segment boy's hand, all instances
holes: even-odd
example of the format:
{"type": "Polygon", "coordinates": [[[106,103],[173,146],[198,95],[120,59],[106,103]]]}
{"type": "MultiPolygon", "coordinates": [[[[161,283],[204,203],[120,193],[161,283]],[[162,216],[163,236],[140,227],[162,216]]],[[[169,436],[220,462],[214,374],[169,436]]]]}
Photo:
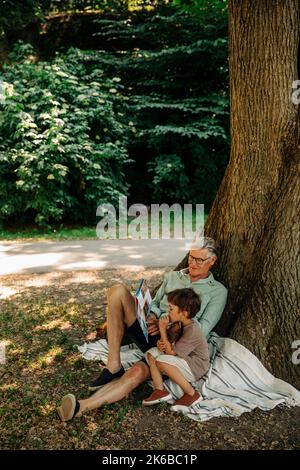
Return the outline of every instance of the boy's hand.
{"type": "Polygon", "coordinates": [[[159,320],[159,328],[166,329],[169,323],[169,316],[167,315],[163,317],[159,320]]]}
{"type": "Polygon", "coordinates": [[[161,352],[165,352],[166,348],[166,346],[164,342],[165,341],[159,340],[157,342],[157,347],[161,352]]]}

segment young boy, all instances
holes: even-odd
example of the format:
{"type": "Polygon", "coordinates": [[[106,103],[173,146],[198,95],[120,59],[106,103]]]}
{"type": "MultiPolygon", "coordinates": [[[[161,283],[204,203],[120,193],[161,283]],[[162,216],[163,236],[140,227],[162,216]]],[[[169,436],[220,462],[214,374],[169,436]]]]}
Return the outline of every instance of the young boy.
{"type": "Polygon", "coordinates": [[[150,368],[154,389],[151,395],[143,401],[143,405],[152,405],[163,402],[172,400],[172,396],[164,387],[162,375],[166,375],[181,387],[184,393],[182,397],[174,403],[176,410],[185,409],[198,403],[202,398],[200,394],[193,388],[191,384],[201,378],[209,370],[209,357],[208,346],[204,334],[200,328],[192,319],[200,309],[201,303],[198,295],[190,288],[173,290],[168,294],[169,312],[168,316],[164,317],[159,321],[159,325],[161,337],[157,344],[158,348],[152,348],[145,354],[150,368]],[[167,335],[167,327],[170,320],[173,322],[181,322],[183,327],[183,333],[179,340],[173,346],[169,341],[167,335]]]}

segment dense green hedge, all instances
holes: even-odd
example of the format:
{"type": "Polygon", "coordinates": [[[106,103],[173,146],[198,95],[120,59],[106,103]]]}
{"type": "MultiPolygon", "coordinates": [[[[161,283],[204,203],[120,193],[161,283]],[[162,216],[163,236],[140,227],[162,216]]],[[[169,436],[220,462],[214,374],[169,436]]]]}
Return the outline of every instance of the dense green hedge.
{"type": "Polygon", "coordinates": [[[4,220],[12,216],[24,219],[24,215],[40,225],[66,220],[84,223],[95,221],[95,211],[98,204],[104,201],[117,202],[120,192],[127,192],[127,187],[123,171],[124,164],[128,161],[127,145],[130,128],[125,122],[123,114],[118,111],[122,102],[120,79],[117,77],[107,78],[98,67],[88,74],[81,60],[81,51],[71,50],[64,55],[60,55],[52,63],[36,62],[30,46],[19,45],[11,57],[12,64],[4,67],[1,77],[5,98],[0,106],[0,132],[2,139],[0,146],[0,217],[4,220]]]}

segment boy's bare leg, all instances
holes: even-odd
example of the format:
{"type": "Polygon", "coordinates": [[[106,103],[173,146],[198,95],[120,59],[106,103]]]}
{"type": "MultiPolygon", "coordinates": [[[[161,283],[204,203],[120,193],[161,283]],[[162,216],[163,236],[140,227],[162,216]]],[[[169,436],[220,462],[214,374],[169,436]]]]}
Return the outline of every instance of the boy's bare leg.
{"type": "Polygon", "coordinates": [[[166,375],[173,381],[181,387],[184,392],[185,393],[191,396],[195,393],[195,390],[190,383],[186,380],[177,367],[163,362],[157,361],[156,360],[156,364],[158,368],[162,373],[166,375]]]}
{"type": "Polygon", "coordinates": [[[124,398],[141,383],[150,378],[149,367],[143,362],[138,362],[131,367],[122,377],[109,383],[96,392],[90,397],[84,400],[79,400],[80,408],[80,414],[86,411],[95,409],[107,404],[116,402],[124,398]]]}
{"type": "Polygon", "coordinates": [[[136,321],[135,308],[135,303],[134,298],[125,285],[116,285],[109,289],[107,297],[108,298],[107,329],[107,336],[109,351],[108,356],[107,367],[111,373],[115,373],[119,371],[121,367],[120,354],[120,348],[125,329],[125,325],[130,326],[136,321]]]}
{"type": "Polygon", "coordinates": [[[153,381],[154,389],[164,390],[162,375],[156,364],[156,359],[150,354],[152,353],[147,353],[148,364],[149,364],[152,381],[153,381]]]}

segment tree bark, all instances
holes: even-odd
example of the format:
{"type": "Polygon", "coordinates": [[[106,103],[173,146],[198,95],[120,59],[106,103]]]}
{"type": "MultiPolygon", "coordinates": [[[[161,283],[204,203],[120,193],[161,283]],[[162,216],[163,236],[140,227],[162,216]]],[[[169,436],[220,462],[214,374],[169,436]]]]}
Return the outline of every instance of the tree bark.
{"type": "Polygon", "coordinates": [[[299,40],[300,5],[298,0],[229,0],[229,53],[231,120],[231,156],[226,172],[205,227],[205,233],[216,239],[220,246],[221,254],[216,272],[229,290],[229,299],[227,307],[219,326],[219,333],[229,335],[243,344],[259,357],[267,368],[277,376],[300,387],[300,366],[292,363],[292,342],[300,338],[296,328],[300,313],[300,239],[299,235],[300,197],[300,125],[299,106],[292,103],[292,82],[298,78],[297,67],[297,57],[299,40]]]}

